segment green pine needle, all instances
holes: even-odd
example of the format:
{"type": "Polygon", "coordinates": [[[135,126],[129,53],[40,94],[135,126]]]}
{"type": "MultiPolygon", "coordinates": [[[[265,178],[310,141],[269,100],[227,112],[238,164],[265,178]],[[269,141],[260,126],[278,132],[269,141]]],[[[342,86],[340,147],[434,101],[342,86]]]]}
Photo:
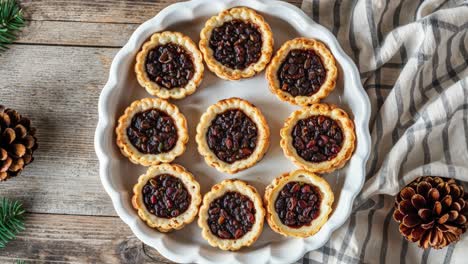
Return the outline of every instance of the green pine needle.
{"type": "Polygon", "coordinates": [[[25,230],[24,224],[24,220],[23,215],[25,212],[23,208],[21,203],[17,201],[12,201],[5,198],[1,198],[0,201],[0,249],[5,247],[8,242],[14,239],[19,232],[25,230]]]}
{"type": "Polygon", "coordinates": [[[7,45],[12,43],[16,40],[18,32],[25,26],[25,22],[22,10],[16,1],[17,0],[0,0],[0,52],[8,49],[7,45]]]}

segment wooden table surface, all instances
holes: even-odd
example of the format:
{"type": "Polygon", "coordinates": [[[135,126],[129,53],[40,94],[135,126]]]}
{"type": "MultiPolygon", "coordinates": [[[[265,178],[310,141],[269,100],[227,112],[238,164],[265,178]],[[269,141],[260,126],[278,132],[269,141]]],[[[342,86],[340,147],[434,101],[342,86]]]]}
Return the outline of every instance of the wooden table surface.
{"type": "MultiPolygon", "coordinates": [[[[31,118],[37,130],[39,149],[34,153],[35,161],[25,169],[22,175],[0,183],[0,196],[22,201],[27,212],[26,221],[27,229],[4,249],[0,251],[0,263],[12,263],[17,259],[42,263],[171,263],[155,250],[145,245],[136,238],[125,224],[117,217],[110,200],[99,180],[97,158],[94,151],[93,138],[98,116],[97,111],[98,97],[107,79],[110,64],[115,54],[126,42],[138,25],[157,14],[161,9],[177,1],[171,0],[154,1],[142,0],[115,1],[91,0],[21,0],[29,24],[8,51],[0,55],[0,104],[10,107],[31,118]]],[[[288,0],[299,7],[301,0],[288,0]]]]}

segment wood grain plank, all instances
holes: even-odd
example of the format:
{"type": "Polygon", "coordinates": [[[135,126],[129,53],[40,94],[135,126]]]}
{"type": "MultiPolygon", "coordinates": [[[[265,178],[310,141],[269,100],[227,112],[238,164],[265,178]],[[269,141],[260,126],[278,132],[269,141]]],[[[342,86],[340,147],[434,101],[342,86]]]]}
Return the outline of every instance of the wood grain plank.
{"type": "MultiPolygon", "coordinates": [[[[22,4],[29,19],[39,21],[45,20],[50,21],[73,21],[88,22],[111,23],[141,23],[156,15],[160,10],[169,5],[179,1],[173,0],[162,0],[158,1],[142,0],[110,1],[80,0],[23,0],[22,4]]],[[[288,2],[300,7],[302,0],[288,0],[288,2]]]]}
{"type": "Polygon", "coordinates": [[[40,1],[34,0],[21,1],[28,19],[32,20],[41,21],[45,20],[50,21],[72,21],[87,22],[110,23],[141,23],[152,17],[165,7],[178,1],[174,0],[164,0],[160,1],[138,0],[114,1],[77,0],[44,0],[40,1]]]}
{"type": "MultiPolygon", "coordinates": [[[[39,146],[35,162],[28,167],[22,175],[1,184],[0,195],[23,201],[28,211],[32,213],[27,216],[27,230],[0,252],[0,263],[11,263],[18,258],[36,263],[170,263],[155,250],[144,245],[132,235],[128,227],[117,217],[108,217],[115,215],[111,202],[101,185],[98,176],[98,166],[93,147],[93,136],[97,118],[97,102],[99,94],[107,78],[109,65],[117,50],[109,47],[118,47],[124,44],[137,25],[150,18],[176,0],[150,1],[41,0],[26,0],[22,2],[30,22],[17,43],[37,45],[12,45],[11,50],[0,56],[0,103],[16,109],[31,118],[38,129],[39,146]],[[65,47],[56,45],[80,46],[76,47],[65,47]]],[[[297,7],[302,0],[292,0],[297,7]]]]}
{"type": "MultiPolygon", "coordinates": [[[[119,47],[123,46],[136,28],[143,22],[157,14],[161,9],[175,1],[158,2],[138,1],[66,1],[66,5],[64,1],[24,1],[22,6],[25,6],[26,14],[31,20],[21,33],[16,43],[29,44],[41,44],[104,47],[119,47]],[[110,12],[99,12],[106,7],[110,12]]],[[[299,1],[289,1],[297,5],[299,1]]]]}
{"type": "Polygon", "coordinates": [[[99,94],[107,79],[110,62],[118,49],[48,46],[12,45],[10,50],[4,53],[0,58],[0,93],[1,103],[18,111],[31,118],[37,129],[39,148],[35,154],[36,160],[25,169],[24,173],[1,184],[0,195],[19,199],[25,202],[29,212],[92,215],[115,215],[111,202],[101,185],[98,175],[98,165],[93,144],[94,131],[97,123],[97,107],[99,94]]]}
{"type": "Polygon", "coordinates": [[[28,25],[21,33],[15,43],[32,44],[74,45],[79,46],[92,46],[115,47],[122,47],[127,41],[133,32],[138,26],[138,24],[126,24],[104,23],[80,22],[48,21],[29,21],[28,25]]]}
{"type": "Polygon", "coordinates": [[[164,258],[154,249],[145,245],[136,238],[128,227],[118,217],[104,217],[38,214],[27,214],[26,219],[26,230],[19,235],[17,239],[8,244],[5,249],[0,251],[0,263],[12,263],[16,259],[25,260],[29,263],[141,263],[172,263],[164,258]]]}

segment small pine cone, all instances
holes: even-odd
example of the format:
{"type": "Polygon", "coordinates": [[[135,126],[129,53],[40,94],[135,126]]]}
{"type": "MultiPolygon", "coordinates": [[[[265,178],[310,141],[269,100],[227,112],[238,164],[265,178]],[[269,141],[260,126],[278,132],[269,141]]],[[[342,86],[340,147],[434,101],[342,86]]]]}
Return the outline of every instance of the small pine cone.
{"type": "Polygon", "coordinates": [[[417,242],[419,247],[426,249],[430,247],[440,249],[454,242],[458,241],[463,233],[467,230],[468,224],[467,220],[468,216],[468,195],[464,192],[464,188],[453,179],[437,177],[425,176],[416,179],[401,190],[396,197],[395,206],[393,217],[399,224],[399,231],[406,239],[412,242],[417,242]]]}
{"type": "Polygon", "coordinates": [[[0,181],[4,181],[11,177],[19,175],[25,166],[33,161],[33,153],[38,147],[35,135],[35,128],[31,128],[31,123],[29,119],[25,117],[23,117],[17,112],[15,110],[6,108],[0,105],[0,181]]]}

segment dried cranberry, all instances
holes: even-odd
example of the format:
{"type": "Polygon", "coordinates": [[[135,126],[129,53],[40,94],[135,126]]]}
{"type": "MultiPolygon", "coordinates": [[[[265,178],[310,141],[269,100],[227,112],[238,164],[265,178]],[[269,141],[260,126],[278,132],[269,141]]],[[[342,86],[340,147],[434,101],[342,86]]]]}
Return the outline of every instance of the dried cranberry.
{"type": "Polygon", "coordinates": [[[238,20],[234,20],[226,22],[213,30],[209,43],[210,47],[213,51],[214,58],[222,64],[233,69],[245,69],[250,65],[257,62],[261,55],[262,41],[262,37],[256,25],[238,20]]]}
{"type": "Polygon", "coordinates": [[[177,129],[172,118],[166,113],[157,109],[151,109],[135,114],[130,125],[127,129],[127,135],[133,146],[143,153],[148,154],[157,154],[167,152],[174,148],[178,138],[177,129]]]}
{"type": "Polygon", "coordinates": [[[159,85],[165,88],[170,89],[177,87],[184,87],[192,79],[195,70],[191,55],[182,46],[172,43],[156,46],[154,49],[150,50],[146,58],[145,67],[148,77],[159,85]]]}
{"type": "Polygon", "coordinates": [[[325,80],[326,76],[326,71],[320,58],[313,50],[306,50],[294,49],[289,52],[277,73],[280,85],[280,89],[294,96],[308,96],[312,95],[318,91],[325,80]]]}
{"type": "Polygon", "coordinates": [[[283,188],[280,192],[275,202],[275,210],[279,217],[282,223],[290,227],[299,228],[306,225],[310,225],[311,223],[319,214],[321,198],[320,191],[317,187],[303,182],[290,182],[283,187],[283,188]]]}
{"type": "Polygon", "coordinates": [[[300,157],[309,162],[321,162],[333,159],[341,149],[343,142],[343,135],[340,127],[337,122],[330,118],[325,116],[320,115],[318,116],[313,116],[305,119],[299,120],[292,130],[293,145],[300,157]]]}
{"type": "Polygon", "coordinates": [[[180,179],[169,174],[161,174],[149,180],[145,185],[142,190],[144,204],[149,212],[161,218],[171,218],[176,217],[185,212],[190,205],[191,197],[182,181],[180,179]]]}
{"type": "Polygon", "coordinates": [[[244,159],[250,156],[253,152],[257,143],[257,125],[241,110],[235,109],[233,110],[228,110],[216,116],[209,127],[206,136],[209,148],[213,151],[218,158],[223,161],[231,164],[236,161],[244,159]]]}
{"type": "Polygon", "coordinates": [[[252,229],[255,222],[255,215],[256,211],[252,202],[248,197],[237,192],[228,192],[211,202],[208,212],[208,224],[212,233],[223,239],[237,239],[243,236],[252,229]]]}

